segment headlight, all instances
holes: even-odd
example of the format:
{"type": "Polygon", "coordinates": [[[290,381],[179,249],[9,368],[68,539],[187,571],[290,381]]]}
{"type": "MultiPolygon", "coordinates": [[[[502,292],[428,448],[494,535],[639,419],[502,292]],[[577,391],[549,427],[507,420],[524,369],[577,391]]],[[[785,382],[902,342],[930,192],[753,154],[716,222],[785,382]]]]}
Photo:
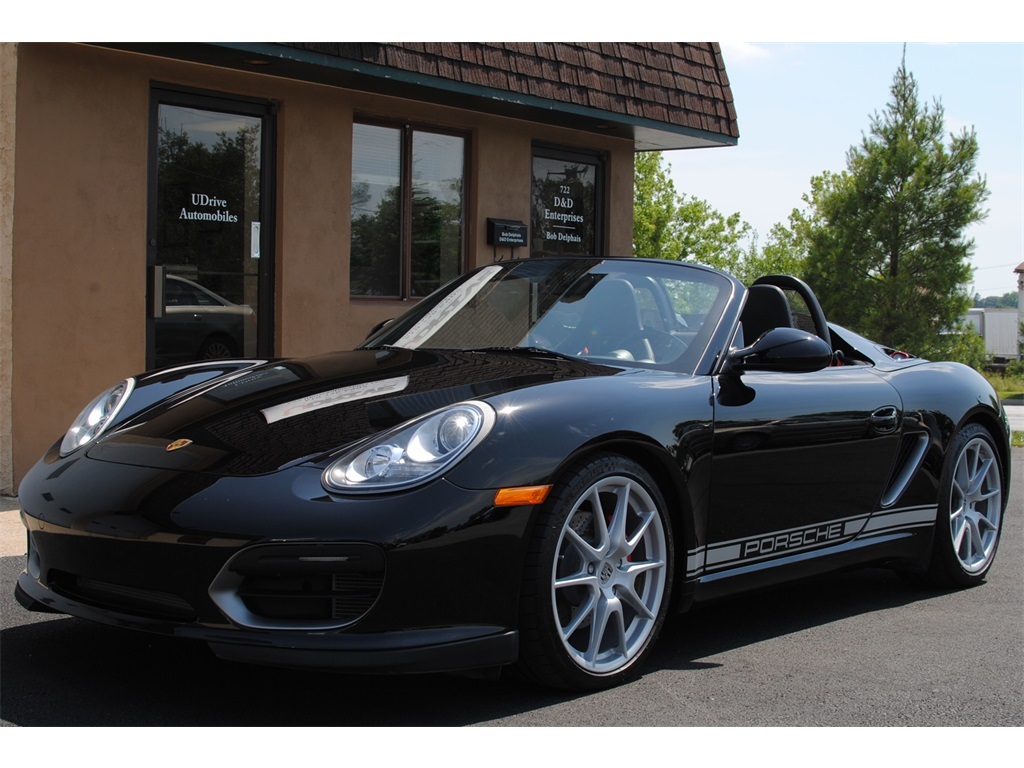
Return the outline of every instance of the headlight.
{"type": "Polygon", "coordinates": [[[63,438],[60,449],[60,456],[65,456],[98,438],[116,416],[130,396],[135,386],[135,378],[129,378],[98,396],[79,414],[63,438]]]}
{"type": "Polygon", "coordinates": [[[331,464],[323,473],[323,484],[330,490],[346,492],[377,492],[401,489],[423,482],[448,468],[486,436],[496,420],[493,409],[485,403],[472,401],[449,407],[363,443],[331,464]]]}

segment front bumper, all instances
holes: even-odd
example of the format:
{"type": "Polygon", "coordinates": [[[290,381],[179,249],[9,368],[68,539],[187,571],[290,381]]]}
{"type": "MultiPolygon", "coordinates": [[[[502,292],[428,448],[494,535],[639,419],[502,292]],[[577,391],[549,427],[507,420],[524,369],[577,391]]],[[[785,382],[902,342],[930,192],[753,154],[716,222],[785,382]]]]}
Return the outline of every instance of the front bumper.
{"type": "Polygon", "coordinates": [[[82,459],[58,472],[39,464],[22,483],[23,521],[29,533],[28,564],[15,589],[23,605],[59,612],[110,625],[205,641],[222,658],[256,663],[373,672],[449,671],[502,665],[516,661],[518,593],[529,508],[494,509],[492,492],[463,490],[442,480],[402,494],[354,499],[331,498],[322,490],[316,468],[296,467],[270,475],[245,478],[217,478],[82,459]]]}
{"type": "Polygon", "coordinates": [[[402,673],[456,671],[501,666],[513,663],[518,656],[518,631],[492,626],[467,626],[359,634],[332,633],[324,634],[289,631],[246,631],[227,625],[220,627],[191,624],[174,624],[99,608],[54,594],[24,571],[15,586],[17,601],[30,610],[44,610],[71,615],[104,624],[205,641],[219,658],[232,661],[303,669],[325,669],[363,673],[402,673]]]}

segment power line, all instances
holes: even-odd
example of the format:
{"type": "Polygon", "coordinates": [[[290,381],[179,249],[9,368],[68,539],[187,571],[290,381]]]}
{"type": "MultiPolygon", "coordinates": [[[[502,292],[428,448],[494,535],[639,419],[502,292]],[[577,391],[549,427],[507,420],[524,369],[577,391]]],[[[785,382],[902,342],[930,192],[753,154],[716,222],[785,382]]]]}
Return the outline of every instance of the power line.
{"type": "Polygon", "coordinates": [[[973,267],[977,271],[992,269],[1003,268],[1017,265],[1013,262],[1009,263],[983,267],[973,267]]]}

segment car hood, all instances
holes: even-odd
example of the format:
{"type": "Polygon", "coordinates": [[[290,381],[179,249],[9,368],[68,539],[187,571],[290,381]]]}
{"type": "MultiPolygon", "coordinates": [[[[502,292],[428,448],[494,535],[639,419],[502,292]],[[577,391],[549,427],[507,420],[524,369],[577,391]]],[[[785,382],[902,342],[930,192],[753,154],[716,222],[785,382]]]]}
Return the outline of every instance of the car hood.
{"type": "MultiPolygon", "coordinates": [[[[569,379],[616,374],[622,369],[555,356],[515,350],[494,352],[374,349],[335,353],[306,359],[263,362],[238,370],[227,370],[209,379],[177,391],[136,412],[87,450],[89,458],[131,465],[231,475],[258,475],[305,461],[314,461],[371,435],[450,404],[569,379]]],[[[168,377],[157,372],[140,379],[139,398],[150,388],[168,387],[168,377]]]]}

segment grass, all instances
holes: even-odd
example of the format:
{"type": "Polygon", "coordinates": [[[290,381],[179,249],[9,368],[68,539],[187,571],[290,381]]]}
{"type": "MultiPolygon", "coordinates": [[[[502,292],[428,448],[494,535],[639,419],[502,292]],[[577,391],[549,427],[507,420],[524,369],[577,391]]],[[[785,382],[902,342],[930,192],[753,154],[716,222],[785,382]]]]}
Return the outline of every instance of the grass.
{"type": "MultiPolygon", "coordinates": [[[[1024,373],[1016,373],[1004,374],[985,372],[983,374],[993,386],[1000,400],[1007,402],[1016,402],[1024,406],[1024,373]]],[[[1011,446],[1016,447],[1024,447],[1024,431],[1013,431],[1011,437],[1011,446]]]]}
{"type": "Polygon", "coordinates": [[[993,385],[1000,400],[1021,400],[1021,404],[1024,405],[1024,374],[1017,373],[1009,374],[1003,374],[986,372],[982,375],[993,385]]]}

